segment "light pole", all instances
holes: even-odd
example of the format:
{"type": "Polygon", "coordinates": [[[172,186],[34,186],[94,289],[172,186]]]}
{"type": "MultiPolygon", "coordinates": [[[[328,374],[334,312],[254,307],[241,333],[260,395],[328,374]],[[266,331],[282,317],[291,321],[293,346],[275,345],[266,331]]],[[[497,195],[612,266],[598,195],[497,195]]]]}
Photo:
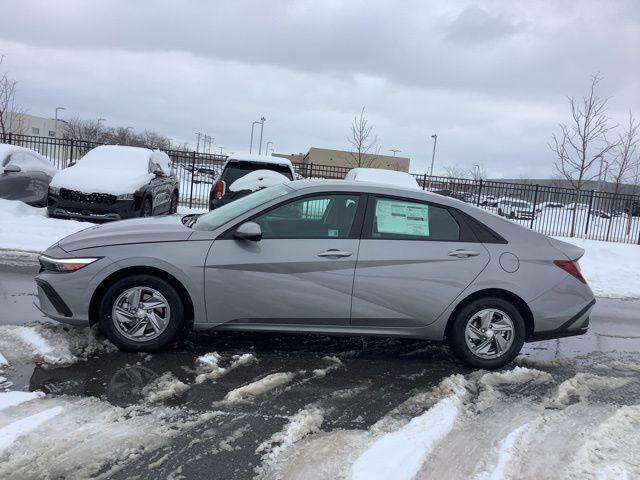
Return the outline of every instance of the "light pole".
{"type": "Polygon", "coordinates": [[[256,121],[255,120],[252,124],[251,130],[250,145],[250,154],[252,153],[252,149],[254,132],[254,128],[256,124],[260,124],[262,122],[256,121]]]}
{"type": "Polygon", "coordinates": [[[199,153],[200,139],[203,134],[200,132],[195,132],[197,137],[197,140],[196,153],[199,153]]]}
{"type": "Polygon", "coordinates": [[[393,157],[396,157],[396,153],[398,153],[402,151],[398,149],[390,149],[387,151],[393,152],[393,157]]]}
{"type": "Polygon", "coordinates": [[[269,150],[269,146],[270,144],[273,151],[273,143],[272,141],[268,141],[266,144],[265,150],[265,154],[268,155],[269,150]]]}
{"type": "Polygon", "coordinates": [[[265,123],[266,119],[263,115],[263,117],[261,117],[261,128],[260,137],[259,152],[259,156],[261,153],[262,143],[263,135],[264,121],[265,123]]]}
{"type": "Polygon", "coordinates": [[[54,132],[54,136],[57,137],[58,125],[58,111],[61,110],[66,110],[66,108],[64,107],[56,107],[55,112],[55,117],[54,132]]]}
{"type": "Polygon", "coordinates": [[[603,164],[604,162],[603,155],[597,155],[600,159],[599,171],[598,175],[597,190],[599,193],[601,190],[602,182],[603,164]]]}
{"type": "Polygon", "coordinates": [[[438,134],[434,134],[430,137],[434,139],[433,144],[432,157],[431,164],[429,172],[429,175],[432,176],[433,174],[433,170],[435,157],[438,134]]]}
{"type": "Polygon", "coordinates": [[[219,147],[218,147],[220,151],[220,153],[218,154],[223,155],[223,147],[221,146],[219,147]]]}
{"type": "Polygon", "coordinates": [[[478,164],[474,164],[474,176],[475,176],[474,180],[479,180],[480,174],[480,167],[478,164]]]}

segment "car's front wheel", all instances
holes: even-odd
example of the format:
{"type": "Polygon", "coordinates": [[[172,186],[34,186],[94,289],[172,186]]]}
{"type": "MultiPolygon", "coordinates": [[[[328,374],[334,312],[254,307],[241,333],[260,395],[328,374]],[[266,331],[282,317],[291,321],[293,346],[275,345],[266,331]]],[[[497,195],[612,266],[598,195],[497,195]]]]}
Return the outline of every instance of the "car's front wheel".
{"type": "Polygon", "coordinates": [[[173,192],[171,199],[170,208],[169,214],[173,214],[177,213],[179,197],[177,192],[173,192]]]}
{"type": "Polygon", "coordinates": [[[525,335],[525,325],[522,315],[514,305],[508,301],[498,297],[487,297],[474,300],[460,310],[454,320],[449,333],[449,342],[456,355],[467,364],[473,367],[485,369],[493,369],[500,368],[510,363],[519,353],[524,343],[525,335]]]}
{"type": "Polygon", "coordinates": [[[143,202],[141,207],[140,216],[143,217],[147,217],[152,216],[153,209],[152,204],[151,198],[147,197],[143,200],[143,202]]]}
{"type": "Polygon", "coordinates": [[[101,299],[99,313],[100,327],[109,340],[122,350],[143,351],[154,351],[162,348],[175,339],[181,330],[184,323],[184,306],[179,294],[173,286],[159,277],[143,274],[127,276],[116,281],[108,288],[101,299]]]}

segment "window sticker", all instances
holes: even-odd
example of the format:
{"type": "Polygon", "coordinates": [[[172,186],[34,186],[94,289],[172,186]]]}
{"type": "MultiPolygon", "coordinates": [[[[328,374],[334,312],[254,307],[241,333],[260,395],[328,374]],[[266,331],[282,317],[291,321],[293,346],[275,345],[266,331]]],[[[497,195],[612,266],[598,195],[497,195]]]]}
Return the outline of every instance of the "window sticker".
{"type": "Polygon", "coordinates": [[[329,229],[328,232],[328,237],[338,237],[339,235],[339,230],[335,229],[329,229]]]}
{"type": "Polygon", "coordinates": [[[377,228],[379,233],[421,236],[429,237],[428,205],[409,202],[405,202],[393,200],[377,199],[375,216],[376,214],[377,228]]]}

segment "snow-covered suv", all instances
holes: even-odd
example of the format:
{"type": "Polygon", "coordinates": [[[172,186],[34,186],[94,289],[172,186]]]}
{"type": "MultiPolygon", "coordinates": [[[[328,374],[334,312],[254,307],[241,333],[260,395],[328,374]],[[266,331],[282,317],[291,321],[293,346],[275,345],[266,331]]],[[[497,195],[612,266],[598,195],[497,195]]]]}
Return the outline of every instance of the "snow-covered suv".
{"type": "Polygon", "coordinates": [[[97,220],[117,220],[126,218],[176,212],[179,198],[178,181],[173,172],[170,159],[167,154],[159,150],[125,146],[100,146],[90,151],[74,165],[57,173],[50,184],[47,205],[49,216],[53,217],[74,218],[97,220]]]}
{"type": "Polygon", "coordinates": [[[229,157],[223,168],[221,175],[214,182],[210,192],[209,201],[209,209],[211,210],[231,202],[260,189],[294,180],[296,176],[292,163],[287,159],[273,156],[245,154],[229,157]]]}

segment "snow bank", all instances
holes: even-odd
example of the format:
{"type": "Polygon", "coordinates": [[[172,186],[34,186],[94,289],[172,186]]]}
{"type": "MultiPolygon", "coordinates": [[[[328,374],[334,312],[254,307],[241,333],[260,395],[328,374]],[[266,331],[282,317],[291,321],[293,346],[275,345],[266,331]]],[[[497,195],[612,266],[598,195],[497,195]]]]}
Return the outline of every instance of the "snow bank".
{"type": "Polygon", "coordinates": [[[411,189],[417,189],[422,190],[421,188],[415,179],[410,173],[394,171],[384,169],[368,168],[353,168],[345,175],[345,180],[363,182],[374,183],[411,189]]]}
{"type": "Polygon", "coordinates": [[[44,250],[61,239],[71,234],[92,226],[90,223],[71,220],[64,220],[48,218],[46,208],[37,208],[29,206],[19,201],[0,199],[0,248],[39,252],[44,250]]]}
{"type": "Polygon", "coordinates": [[[34,399],[43,397],[45,393],[39,392],[32,392],[12,391],[0,393],[0,411],[20,404],[34,399]]]}
{"type": "Polygon", "coordinates": [[[225,402],[233,403],[243,401],[262,394],[289,382],[295,377],[295,373],[285,372],[281,372],[268,375],[259,380],[243,386],[228,392],[224,399],[225,402]]]}
{"type": "Polygon", "coordinates": [[[274,171],[262,169],[251,172],[235,181],[229,186],[229,190],[235,192],[246,190],[254,191],[291,181],[286,176],[274,171]]]}
{"type": "Polygon", "coordinates": [[[144,148],[136,147],[106,145],[97,147],[90,151],[73,166],[63,170],[54,176],[50,186],[58,188],[65,188],[90,193],[105,193],[115,195],[132,193],[150,182],[154,177],[153,171],[160,170],[166,174],[170,174],[170,159],[165,153],[144,148]]]}
{"type": "Polygon", "coordinates": [[[640,245],[626,244],[574,238],[556,237],[561,240],[583,248],[586,252],[579,262],[583,274],[596,296],[614,298],[640,298],[640,245]]]}
{"type": "Polygon", "coordinates": [[[35,323],[30,325],[18,326],[10,325],[0,326],[0,351],[9,363],[32,363],[36,362],[56,365],[71,364],[89,356],[101,352],[114,351],[115,347],[105,339],[96,337],[95,331],[88,327],[82,328],[50,323],[35,323]]]}

